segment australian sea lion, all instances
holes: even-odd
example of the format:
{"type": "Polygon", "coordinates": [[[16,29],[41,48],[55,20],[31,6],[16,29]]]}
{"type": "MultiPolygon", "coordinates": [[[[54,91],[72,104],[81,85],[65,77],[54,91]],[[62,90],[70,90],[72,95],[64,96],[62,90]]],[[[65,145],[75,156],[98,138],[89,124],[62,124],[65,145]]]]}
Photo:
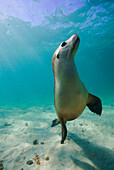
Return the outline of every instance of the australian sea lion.
{"type": "Polygon", "coordinates": [[[102,108],[101,100],[97,97],[89,93],[83,83],[80,79],[74,61],[74,56],[78,48],[80,40],[78,35],[77,34],[73,34],[67,41],[61,43],[60,45],[55,52],[52,59],[52,65],[54,76],[55,81],[54,94],[54,101],[56,112],[58,116],[58,119],[53,120],[52,123],[52,127],[60,123],[61,123],[62,129],[62,137],[61,144],[62,142],[63,144],[67,134],[66,121],[68,121],[76,119],[77,117],[81,115],[86,106],[93,112],[101,116],[102,108]]]}

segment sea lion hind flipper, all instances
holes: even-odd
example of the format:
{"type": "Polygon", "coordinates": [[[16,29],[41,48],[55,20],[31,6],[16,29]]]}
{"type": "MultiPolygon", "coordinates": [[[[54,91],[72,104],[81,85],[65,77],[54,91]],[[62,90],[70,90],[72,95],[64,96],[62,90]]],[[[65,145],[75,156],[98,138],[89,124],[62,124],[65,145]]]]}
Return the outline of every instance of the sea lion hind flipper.
{"type": "Polygon", "coordinates": [[[100,98],[97,97],[89,93],[87,105],[90,110],[95,113],[99,115],[101,115],[102,111],[102,104],[100,98]]]}
{"type": "Polygon", "coordinates": [[[62,137],[61,144],[63,144],[65,139],[66,139],[67,134],[67,130],[66,125],[64,120],[63,122],[63,118],[60,122],[62,127],[62,137]]]}
{"type": "Polygon", "coordinates": [[[61,122],[57,119],[54,119],[52,122],[51,128],[52,127],[53,127],[59,124],[61,122]]]}

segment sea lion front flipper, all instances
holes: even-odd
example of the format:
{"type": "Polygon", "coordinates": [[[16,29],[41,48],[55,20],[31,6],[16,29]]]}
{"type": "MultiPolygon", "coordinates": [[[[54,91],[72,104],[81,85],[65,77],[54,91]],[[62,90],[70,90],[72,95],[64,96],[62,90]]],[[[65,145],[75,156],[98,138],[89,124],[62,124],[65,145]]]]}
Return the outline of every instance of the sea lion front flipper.
{"type": "Polygon", "coordinates": [[[89,109],[93,112],[99,115],[101,115],[102,109],[102,105],[101,100],[97,97],[89,93],[87,106],[88,106],[89,109]]]}
{"type": "Polygon", "coordinates": [[[53,127],[59,124],[61,122],[57,119],[56,119],[52,121],[52,123],[51,127],[53,127]]]}

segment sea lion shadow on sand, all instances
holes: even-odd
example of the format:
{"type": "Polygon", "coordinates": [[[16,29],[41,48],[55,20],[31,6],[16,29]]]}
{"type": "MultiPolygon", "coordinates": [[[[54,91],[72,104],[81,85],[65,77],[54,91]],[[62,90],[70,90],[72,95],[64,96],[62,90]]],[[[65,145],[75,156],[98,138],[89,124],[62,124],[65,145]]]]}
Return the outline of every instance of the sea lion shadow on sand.
{"type": "Polygon", "coordinates": [[[100,146],[97,145],[93,143],[92,142],[88,143],[87,139],[83,139],[78,136],[77,135],[70,132],[68,136],[69,136],[71,140],[72,140],[83,149],[83,152],[86,158],[90,160],[95,166],[96,167],[94,167],[88,163],[82,161],[76,158],[78,158],[77,153],[76,156],[71,156],[71,159],[75,165],[81,167],[79,168],[94,170],[99,169],[99,170],[103,169],[112,170],[114,169],[114,152],[111,150],[107,148],[100,146]]]}

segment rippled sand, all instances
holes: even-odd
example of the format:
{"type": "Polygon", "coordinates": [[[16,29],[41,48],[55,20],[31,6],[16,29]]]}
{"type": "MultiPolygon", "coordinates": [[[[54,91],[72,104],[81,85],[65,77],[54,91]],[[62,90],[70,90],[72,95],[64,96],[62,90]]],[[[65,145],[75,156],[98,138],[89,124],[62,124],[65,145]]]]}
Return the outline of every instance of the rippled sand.
{"type": "Polygon", "coordinates": [[[85,169],[83,170],[98,169],[102,170],[105,169],[114,169],[114,131],[113,127],[114,113],[114,106],[104,106],[102,116],[100,117],[86,109],[82,115],[76,120],[67,123],[68,134],[64,144],[62,145],[60,144],[61,134],[61,125],[51,128],[51,124],[52,120],[56,118],[54,107],[52,106],[31,107],[27,108],[24,107],[20,108],[9,107],[3,106],[5,107],[0,107],[0,167],[4,167],[4,169],[11,170],[21,170],[23,167],[23,170],[39,170],[37,169],[46,170],[72,170],[76,169],[78,170],[85,169]],[[34,161],[33,164],[29,165],[26,162],[30,160],[34,161]],[[37,154],[41,158],[34,160],[36,159],[32,160],[37,154]],[[45,160],[46,158],[46,154],[49,160],[45,160]]]}

